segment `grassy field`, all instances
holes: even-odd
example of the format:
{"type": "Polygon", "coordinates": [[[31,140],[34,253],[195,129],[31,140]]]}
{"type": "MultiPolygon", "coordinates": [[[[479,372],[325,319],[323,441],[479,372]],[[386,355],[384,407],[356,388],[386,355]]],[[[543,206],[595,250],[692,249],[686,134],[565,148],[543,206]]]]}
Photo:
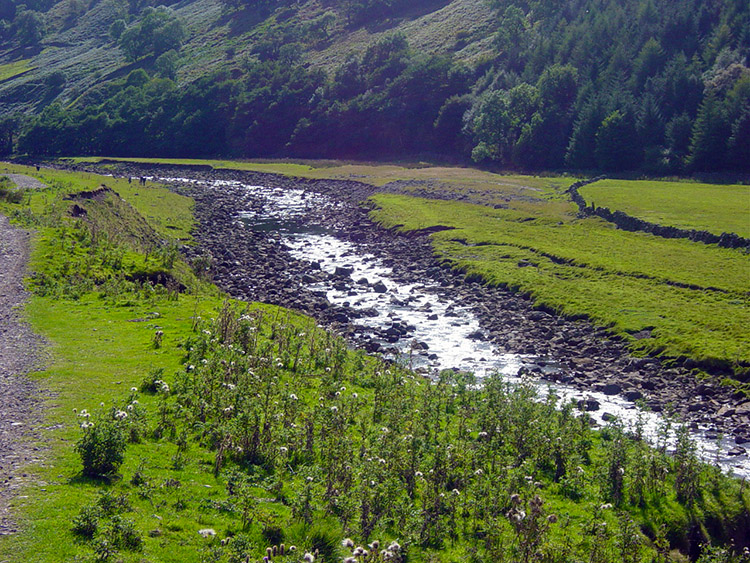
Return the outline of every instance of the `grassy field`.
{"type": "MultiPolygon", "coordinates": [[[[143,237],[144,227],[113,194],[87,201],[65,199],[104,182],[118,187],[118,194],[149,214],[145,221],[154,232],[168,224],[190,224],[185,200],[153,186],[138,188],[85,174],[41,172],[49,188],[26,194],[23,203],[0,203],[1,211],[36,230],[30,286],[35,292],[26,310],[29,321],[50,343],[51,363],[34,377],[44,392],[43,463],[27,469],[35,482],[16,501],[24,532],[0,541],[0,561],[260,562],[264,555],[277,562],[299,563],[308,550],[317,562],[366,561],[424,562],[473,561],[652,561],[655,557],[683,563],[689,543],[688,529],[710,530],[717,545],[727,542],[750,516],[750,493],[741,484],[698,462],[684,434],[673,459],[613,425],[602,433],[551,400],[538,401],[529,387],[511,389],[495,378],[478,388],[469,375],[447,373],[435,384],[345,348],[343,341],[317,327],[314,320],[277,307],[225,301],[214,287],[198,280],[181,260],[150,249],[146,255],[128,231],[143,237]],[[187,291],[132,280],[133,272],[156,267],[183,282],[187,291]],[[341,543],[346,536],[373,553],[383,549],[389,553],[363,557],[341,543]],[[74,201],[87,210],[86,221],[66,214],[74,201]],[[83,451],[110,462],[105,474],[83,451]],[[149,189],[163,197],[140,195],[149,189]]],[[[167,229],[176,238],[186,233],[167,229]]]]}
{"type": "Polygon", "coordinates": [[[22,59],[6,64],[0,65],[0,82],[4,81],[24,73],[32,69],[31,63],[31,59],[22,59]]]}
{"type": "Polygon", "coordinates": [[[507,286],[530,295],[539,303],[571,316],[583,315],[623,336],[650,329],[653,336],[632,343],[645,351],[673,357],[688,357],[713,365],[734,366],[739,378],[750,363],[750,336],[745,328],[750,325],[750,264],[746,256],[740,252],[677,240],[668,240],[644,234],[620,231],[600,219],[564,218],[557,213],[546,213],[544,205],[537,205],[536,214],[455,202],[439,201],[398,195],[378,194],[372,198],[377,207],[372,217],[385,226],[413,230],[440,225],[452,228],[432,235],[437,254],[468,274],[478,274],[492,284],[507,286]]]}
{"type": "Polygon", "coordinates": [[[620,210],[632,216],[664,226],[672,226],[684,229],[705,230],[718,235],[724,232],[735,233],[743,237],[750,237],[750,185],[722,185],[685,182],[637,181],[607,179],[585,186],[579,190],[587,203],[607,207],[614,211],[620,210]]]}

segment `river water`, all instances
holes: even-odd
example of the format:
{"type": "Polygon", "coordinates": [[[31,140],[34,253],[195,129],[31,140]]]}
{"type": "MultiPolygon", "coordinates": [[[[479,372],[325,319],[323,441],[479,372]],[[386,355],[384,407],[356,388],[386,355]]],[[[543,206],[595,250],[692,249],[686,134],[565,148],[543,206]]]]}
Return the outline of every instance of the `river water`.
{"type": "MultiPolygon", "coordinates": [[[[331,303],[350,307],[368,313],[355,321],[372,340],[379,341],[386,356],[430,376],[448,368],[473,372],[479,379],[491,373],[501,373],[510,383],[533,382],[541,397],[553,392],[564,402],[574,401],[597,402],[600,408],[587,412],[597,424],[603,425],[613,415],[626,427],[634,428],[638,420],[643,426],[644,434],[654,442],[661,433],[665,420],[657,413],[643,411],[622,397],[583,390],[543,378],[559,369],[554,358],[504,353],[491,343],[475,337],[481,326],[472,310],[453,299],[449,291],[428,279],[413,284],[396,281],[393,270],[364,246],[336,237],[336,225],[320,225],[321,210],[344,205],[327,196],[299,189],[286,189],[246,185],[229,181],[204,182],[180,178],[157,178],[161,181],[175,181],[205,184],[219,190],[223,187],[243,188],[252,204],[238,212],[238,227],[274,233],[296,259],[317,264],[321,270],[333,274],[339,269],[339,275],[327,277],[325,281],[310,284],[309,289],[325,294],[331,303]],[[532,379],[518,372],[533,370],[542,375],[532,379]],[[396,338],[395,333],[405,331],[406,335],[396,338]]],[[[725,453],[734,446],[734,442],[716,440],[708,428],[693,428],[691,434],[697,445],[699,455],[706,461],[719,464],[724,470],[745,478],[750,478],[750,460],[747,455],[729,457],[725,453]]]]}

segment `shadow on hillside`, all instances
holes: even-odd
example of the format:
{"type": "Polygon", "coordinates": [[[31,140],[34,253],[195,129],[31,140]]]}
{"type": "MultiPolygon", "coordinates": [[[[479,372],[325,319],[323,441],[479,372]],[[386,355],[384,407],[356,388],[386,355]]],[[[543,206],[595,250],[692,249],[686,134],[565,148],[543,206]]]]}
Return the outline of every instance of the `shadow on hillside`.
{"type": "Polygon", "coordinates": [[[270,14],[267,10],[248,7],[247,6],[236,11],[224,13],[217,21],[215,25],[220,26],[229,25],[229,37],[234,37],[246,33],[265,20],[270,14]]]}

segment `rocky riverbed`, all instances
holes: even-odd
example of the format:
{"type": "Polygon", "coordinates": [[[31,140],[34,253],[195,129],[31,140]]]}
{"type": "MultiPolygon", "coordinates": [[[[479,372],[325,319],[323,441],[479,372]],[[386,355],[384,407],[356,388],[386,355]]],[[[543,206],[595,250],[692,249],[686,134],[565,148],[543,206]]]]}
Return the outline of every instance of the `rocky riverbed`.
{"type": "MultiPolygon", "coordinates": [[[[524,369],[530,377],[547,378],[593,392],[621,396],[630,401],[642,401],[654,412],[672,411],[694,427],[707,429],[706,438],[725,435],[724,453],[742,457],[750,440],[750,400],[719,383],[721,373],[710,380],[697,380],[688,367],[664,363],[658,358],[636,358],[629,354],[625,343],[583,320],[567,319],[534,307],[532,302],[523,296],[501,288],[486,286],[451,269],[434,257],[428,233],[401,234],[380,228],[368,219],[368,209],[360,204],[377,189],[356,181],[295,179],[274,175],[212,169],[208,167],[185,167],[116,165],[117,175],[160,177],[177,190],[196,199],[196,217],[200,225],[196,230],[197,249],[185,249],[189,260],[207,251],[212,257],[212,277],[220,287],[235,297],[278,304],[308,313],[346,336],[352,344],[374,352],[388,351],[381,343],[410,338],[409,320],[394,323],[389,334],[378,334],[377,340],[356,321],[369,313],[346,305],[330,303],[322,292],[310,289],[324,281],[356,294],[356,284],[369,284],[374,291],[375,280],[354,280],[345,267],[327,273],[317,263],[295,258],[279,233],[272,228],[254,230],[242,224],[241,213],[260,209],[269,203],[244,186],[270,186],[279,190],[302,190],[310,199],[302,220],[309,226],[319,226],[356,245],[361,252],[371,253],[392,270],[395,281],[415,284],[430,280],[457,303],[470,308],[480,321],[480,328],[471,337],[488,342],[501,353],[526,354],[553,360],[555,369],[549,370],[543,359],[524,369]],[[315,200],[316,195],[326,196],[324,200],[315,200]]],[[[597,399],[583,400],[580,408],[594,412],[601,408],[597,399]]]]}

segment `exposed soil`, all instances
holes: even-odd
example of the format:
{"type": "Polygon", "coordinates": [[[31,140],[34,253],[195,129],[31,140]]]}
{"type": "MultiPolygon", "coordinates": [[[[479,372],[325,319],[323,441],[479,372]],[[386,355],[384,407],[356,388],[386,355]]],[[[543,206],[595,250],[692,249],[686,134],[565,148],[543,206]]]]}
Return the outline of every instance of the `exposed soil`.
{"type": "MultiPolygon", "coordinates": [[[[29,233],[10,225],[7,217],[0,215],[0,414],[0,507],[0,535],[14,533],[16,528],[11,511],[12,502],[17,490],[29,478],[23,469],[30,463],[36,462],[39,448],[31,444],[39,422],[38,395],[36,386],[25,376],[39,364],[40,340],[20,318],[21,308],[28,296],[23,286],[29,248],[29,233]]],[[[16,184],[25,184],[24,180],[13,177],[16,184]]]]}
{"type": "MultiPolygon", "coordinates": [[[[622,395],[632,401],[643,400],[654,412],[672,408],[684,420],[707,425],[735,441],[734,456],[746,453],[741,445],[750,442],[750,400],[719,384],[722,374],[716,374],[712,380],[699,381],[686,366],[651,357],[637,358],[630,355],[624,342],[584,320],[568,319],[534,307],[532,302],[523,296],[501,288],[488,287],[450,269],[435,258],[428,236],[423,233],[404,235],[383,229],[372,223],[359,203],[377,189],[354,181],[293,179],[274,175],[211,169],[207,167],[147,167],[120,165],[119,174],[135,176],[149,175],[214,180],[239,180],[246,184],[303,189],[328,194],[342,205],[317,210],[308,220],[335,230],[339,237],[358,243],[393,268],[398,281],[417,282],[430,278],[440,284],[447,294],[462,304],[471,305],[480,319],[483,330],[476,337],[493,342],[502,353],[524,353],[554,358],[562,367],[555,379],[581,388],[622,395]]],[[[188,250],[188,258],[207,250],[212,254],[214,281],[223,289],[235,297],[278,304],[303,311],[338,329],[354,344],[375,352],[378,347],[365,339],[355,320],[363,313],[345,307],[332,306],[324,297],[309,290],[308,285],[331,275],[310,264],[293,258],[275,233],[254,232],[237,224],[237,211],[264,204],[238,188],[209,189],[191,183],[175,184],[173,188],[194,198],[196,217],[200,225],[195,234],[200,249],[188,250]]],[[[582,407],[596,411],[600,406],[591,400],[582,407]]],[[[343,275],[335,283],[347,283],[343,275]]]]}

